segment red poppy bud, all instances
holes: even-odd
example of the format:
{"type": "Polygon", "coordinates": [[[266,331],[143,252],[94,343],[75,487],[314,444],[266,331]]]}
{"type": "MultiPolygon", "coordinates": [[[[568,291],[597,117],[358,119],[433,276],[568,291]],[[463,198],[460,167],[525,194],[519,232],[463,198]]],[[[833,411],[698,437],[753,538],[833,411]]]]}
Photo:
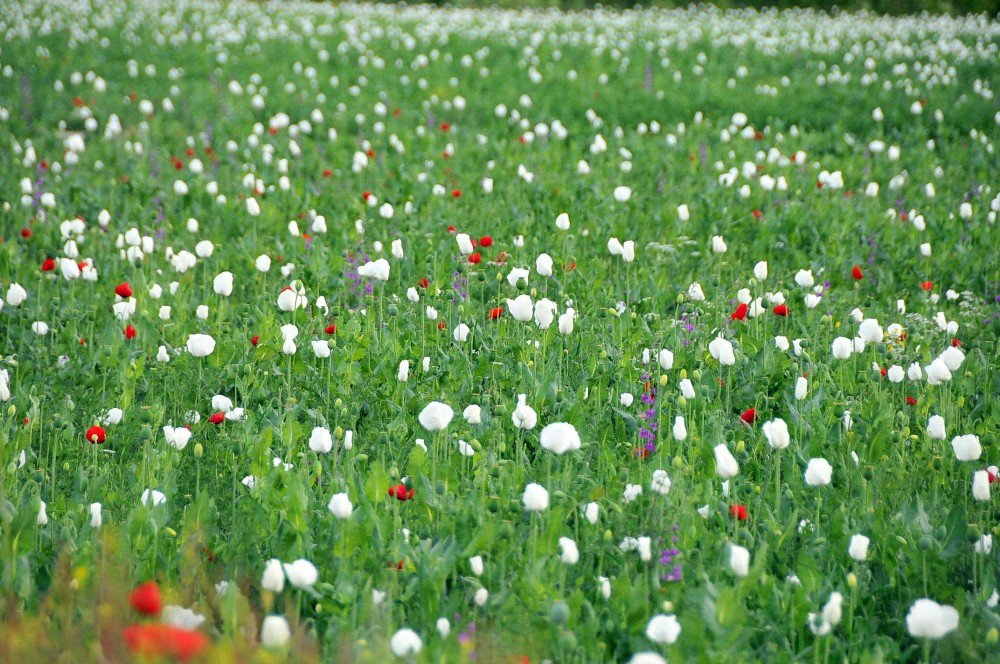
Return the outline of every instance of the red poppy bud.
{"type": "Polygon", "coordinates": [[[250,341],[252,345],[252,346],[256,347],[258,344],[260,339],[259,335],[254,335],[251,339],[250,341]]]}
{"type": "Polygon", "coordinates": [[[157,584],[153,581],[149,581],[138,586],[131,592],[128,598],[129,604],[137,611],[145,615],[154,616],[159,614],[162,608],[162,598],[157,584]]]}
{"type": "Polygon", "coordinates": [[[951,341],[951,345],[954,347],[959,347],[962,345],[960,340],[957,338],[953,338],[951,341]]]}

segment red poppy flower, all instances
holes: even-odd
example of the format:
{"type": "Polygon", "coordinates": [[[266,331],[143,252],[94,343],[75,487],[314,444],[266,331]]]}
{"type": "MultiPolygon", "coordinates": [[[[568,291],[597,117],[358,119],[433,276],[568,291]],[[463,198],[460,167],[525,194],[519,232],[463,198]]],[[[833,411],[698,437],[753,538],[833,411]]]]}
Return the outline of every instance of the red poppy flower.
{"type": "Polygon", "coordinates": [[[496,307],[491,309],[487,317],[491,320],[497,320],[502,316],[503,312],[503,307],[496,307]]]}
{"type": "Polygon", "coordinates": [[[323,178],[328,178],[332,176],[332,170],[330,169],[324,169],[322,173],[323,178]]]}
{"type": "Polygon", "coordinates": [[[397,562],[391,562],[387,564],[387,569],[394,569],[397,571],[402,571],[404,567],[405,560],[401,560],[397,562]]]}
{"type": "Polygon", "coordinates": [[[419,287],[424,289],[428,288],[429,284],[429,280],[426,278],[422,278],[416,283],[419,287]]]}
{"type": "Polygon", "coordinates": [[[388,490],[388,496],[395,498],[399,501],[407,501],[413,498],[415,494],[415,490],[406,486],[407,485],[401,483],[391,486],[388,490]]]}
{"type": "Polygon", "coordinates": [[[735,311],[731,315],[731,320],[746,320],[748,312],[748,305],[745,303],[740,303],[737,307],[735,311]]]}
{"type": "Polygon", "coordinates": [[[368,199],[372,196],[372,192],[368,191],[364,191],[363,190],[362,195],[363,200],[368,201],[368,199]]]}
{"type": "Polygon", "coordinates": [[[911,396],[907,396],[906,401],[907,405],[911,406],[915,406],[917,403],[917,399],[911,396]]]}
{"type": "Polygon", "coordinates": [[[479,242],[480,246],[484,248],[488,248],[492,245],[493,241],[492,236],[487,235],[480,238],[479,242]]]}
{"type": "Polygon", "coordinates": [[[985,469],[988,475],[989,484],[993,484],[1000,480],[1000,476],[989,469],[985,469]]]}
{"type": "Polygon", "coordinates": [[[736,518],[740,521],[745,521],[748,517],[748,511],[746,506],[742,504],[735,504],[730,506],[730,512],[732,516],[736,518]]]}
{"type": "Polygon", "coordinates": [[[129,340],[133,339],[137,336],[137,332],[135,328],[131,325],[127,325],[123,332],[125,339],[129,340]]]}
{"type": "Polygon", "coordinates": [[[183,662],[188,662],[199,656],[208,648],[209,640],[203,633],[164,624],[130,625],[123,629],[122,635],[130,652],[144,659],[157,659],[171,657],[183,662]]]}
{"type": "Polygon", "coordinates": [[[751,407],[745,411],[740,415],[740,419],[745,423],[751,426],[755,421],[757,415],[755,409],[751,407]]]}
{"type": "Polygon", "coordinates": [[[259,343],[260,338],[259,335],[254,335],[251,339],[250,341],[252,346],[256,347],[259,343]]]}
{"type": "Polygon", "coordinates": [[[789,315],[789,310],[786,304],[780,304],[774,307],[773,312],[776,315],[784,317],[789,315]]]}
{"type": "Polygon", "coordinates": [[[442,320],[441,322],[439,322],[437,327],[439,331],[440,330],[444,330],[445,328],[445,324],[442,320]]]}
{"type": "Polygon", "coordinates": [[[56,266],[55,260],[51,258],[46,258],[43,262],[41,266],[41,271],[46,272],[54,270],[56,266]]]}
{"type": "Polygon", "coordinates": [[[863,273],[861,269],[858,265],[854,265],[852,269],[852,278],[855,280],[859,280],[863,279],[863,273]]]}
{"type": "Polygon", "coordinates": [[[962,345],[960,340],[957,338],[953,338],[951,341],[951,345],[954,347],[959,347],[962,345]]]}
{"type": "Polygon", "coordinates": [[[133,291],[130,285],[126,282],[122,283],[115,287],[115,292],[120,298],[127,299],[133,295],[133,291]]]}
{"type": "Polygon", "coordinates": [[[217,425],[222,423],[225,419],[225,415],[221,412],[217,412],[209,417],[209,422],[217,425]]]}
{"type": "Polygon", "coordinates": [[[152,616],[158,615],[162,608],[162,599],[158,585],[153,581],[148,581],[134,588],[128,597],[129,604],[137,611],[145,615],[152,616]]]}
{"type": "Polygon", "coordinates": [[[81,97],[77,96],[73,96],[72,101],[73,105],[78,108],[81,107],[85,106],[85,102],[81,97]]]}
{"type": "Polygon", "coordinates": [[[633,457],[639,459],[644,459],[649,458],[650,452],[645,446],[641,446],[633,449],[633,457]]]}
{"type": "Polygon", "coordinates": [[[885,368],[880,368],[879,370],[882,377],[886,377],[887,375],[887,369],[885,368]]]}
{"type": "Polygon", "coordinates": [[[100,444],[105,442],[106,438],[106,433],[103,427],[99,426],[92,426],[86,431],[85,436],[86,440],[92,444],[100,444]]]}
{"type": "Polygon", "coordinates": [[[474,252],[468,256],[468,263],[473,264],[480,264],[482,259],[482,255],[478,252],[474,252]]]}
{"type": "Polygon", "coordinates": [[[440,122],[440,128],[442,132],[448,132],[451,126],[450,123],[446,122],[442,122],[441,124],[440,122]]]}
{"type": "Polygon", "coordinates": [[[920,284],[921,289],[925,291],[930,291],[932,290],[934,285],[932,281],[925,281],[920,284]]]}
{"type": "Polygon", "coordinates": [[[761,210],[755,208],[752,212],[753,216],[755,220],[759,220],[761,218],[762,214],[761,210]]]}
{"type": "Polygon", "coordinates": [[[327,326],[323,331],[327,334],[335,334],[337,330],[336,324],[332,323],[331,324],[327,326]]]}
{"type": "Polygon", "coordinates": [[[449,225],[447,228],[447,232],[450,234],[455,233],[457,229],[454,225],[449,225]]]}
{"type": "Polygon", "coordinates": [[[366,155],[370,158],[372,158],[376,156],[375,150],[370,148],[366,153],[366,155]]]}
{"type": "Polygon", "coordinates": [[[30,228],[24,227],[21,232],[22,237],[26,239],[31,238],[33,233],[30,228]]]}
{"type": "Polygon", "coordinates": [[[461,195],[461,190],[456,188],[452,192],[452,197],[455,198],[459,198],[461,195]]]}

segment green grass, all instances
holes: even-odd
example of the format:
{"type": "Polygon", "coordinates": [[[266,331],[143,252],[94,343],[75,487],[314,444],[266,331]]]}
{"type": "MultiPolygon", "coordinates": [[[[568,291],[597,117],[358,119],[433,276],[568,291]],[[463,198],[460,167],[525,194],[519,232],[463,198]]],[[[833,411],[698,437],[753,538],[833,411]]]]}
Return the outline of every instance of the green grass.
{"type": "Polygon", "coordinates": [[[1000,255],[997,251],[1000,23],[982,18],[887,19],[870,15],[693,11],[500,12],[371,6],[95,2],[0,2],[0,300],[0,361],[11,391],[0,416],[1,659],[90,661],[128,657],[121,628],[143,619],[127,606],[127,591],[145,580],[157,580],[167,601],[205,616],[206,661],[387,661],[395,631],[411,627],[424,642],[416,661],[623,661],[648,650],[674,661],[997,661],[999,549],[976,554],[983,537],[1000,535],[997,503],[972,496],[973,473],[997,464],[1000,255]],[[934,642],[911,636],[906,612],[924,596],[958,609],[959,627],[934,642]],[[514,320],[507,302],[522,294],[577,312],[571,333],[514,320]],[[261,586],[267,560],[314,562],[319,581],[275,594],[261,586]],[[855,308],[880,322],[886,336],[845,360],[832,358],[833,339],[859,336],[855,308]],[[552,422],[570,422],[583,440],[580,449],[556,456],[539,446],[540,430],[552,422]],[[270,614],[286,616],[294,636],[281,648],[259,647],[261,621],[270,614]],[[807,622],[836,591],[843,595],[843,619],[818,638],[807,622]],[[926,368],[955,342],[965,355],[949,381],[929,385],[926,368]],[[442,433],[423,430],[417,416],[431,400],[449,404],[456,416],[442,433]],[[653,643],[644,632],[656,614],[676,615],[682,631],[674,644],[653,643]],[[761,425],[777,417],[788,423],[791,444],[780,452],[769,447],[761,425]],[[725,493],[712,451],[722,443],[740,464],[725,493]],[[813,457],[833,465],[831,485],[808,487],[803,473],[813,457]],[[97,281],[64,278],[58,264],[68,255],[97,269],[97,281]],[[493,239],[475,264],[460,253],[456,233],[493,239]],[[169,258],[204,241],[214,249],[181,274],[169,258]],[[950,441],[966,433],[979,436],[981,457],[959,462],[950,441]],[[112,310],[117,284],[130,283],[136,311],[125,322],[112,310]],[[520,393],[537,413],[537,427],[522,432],[511,423],[520,393]],[[549,507],[526,512],[521,495],[530,482],[548,488],[549,507]],[[84,438],[112,407],[124,412],[99,446],[84,438]],[[358,266],[381,256],[392,266],[386,282],[356,276],[358,266]],[[758,316],[732,320],[741,288],[763,301],[758,316]],[[244,416],[213,425],[214,395],[227,396],[244,416]],[[288,285],[304,289],[309,306],[285,313],[278,296],[288,285]],[[723,367],[708,348],[720,333],[735,347],[735,364],[723,367]],[[210,334],[218,344],[204,359],[185,351],[190,334],[210,334]],[[129,229],[153,239],[141,261],[125,257],[129,229]],[[894,383],[875,370],[917,363],[923,376],[894,383]],[[180,451],[166,444],[163,426],[191,426],[191,441],[180,451]],[[348,519],[335,519],[326,504],[344,491],[355,508],[348,519]],[[751,553],[745,578],[729,569],[732,544],[751,553]],[[633,263],[608,252],[610,238],[635,242],[633,263]],[[310,450],[313,427],[331,430],[332,452],[310,450]],[[866,561],[847,555],[855,533],[871,538],[866,561]],[[212,280],[226,270],[234,276],[231,296],[215,293],[212,280]],[[560,562],[561,537],[576,541],[579,561],[560,562]],[[297,326],[296,353],[284,353],[282,325],[297,326]],[[66,156],[68,132],[83,132],[85,151],[66,156]],[[650,537],[650,561],[621,544],[650,537]],[[925,432],[932,414],[945,420],[944,441],[925,432]],[[822,172],[842,172],[844,187],[818,186],[822,172]],[[414,498],[398,502],[388,492],[405,478],[414,498]],[[670,474],[669,494],[652,490],[655,470],[670,474]],[[166,494],[161,506],[141,505],[146,488],[166,494]],[[538,275],[536,257],[552,256],[553,276],[538,275]],[[529,269],[527,285],[506,280],[514,267],[529,269]],[[103,526],[92,528],[90,504],[102,503],[103,526]],[[461,417],[472,403],[483,410],[478,425],[461,417]],[[796,284],[799,270],[812,270],[816,287],[796,284]],[[371,150],[367,168],[351,169],[356,153],[371,150]],[[317,358],[312,341],[328,341],[331,357],[317,358]],[[669,370],[655,359],[664,347],[675,355],[669,370]],[[677,416],[687,423],[684,441],[671,434],[677,416]],[[590,502],[600,505],[596,525],[583,516],[590,502]],[[464,344],[452,337],[460,323],[471,329],[464,344]],[[793,394],[800,376],[809,380],[804,399],[793,394]],[[623,498],[628,484],[644,489],[633,502],[623,498]],[[113,113],[123,133],[104,137],[113,113]],[[267,273],[253,266],[264,253],[273,260],[267,273]],[[681,380],[690,380],[695,398],[681,397],[681,380]],[[790,315],[773,314],[781,293],[790,315]],[[767,191],[764,174],[787,184],[767,191]],[[82,234],[61,222],[80,217],[82,234]],[[591,151],[599,133],[608,150],[591,151]]]}

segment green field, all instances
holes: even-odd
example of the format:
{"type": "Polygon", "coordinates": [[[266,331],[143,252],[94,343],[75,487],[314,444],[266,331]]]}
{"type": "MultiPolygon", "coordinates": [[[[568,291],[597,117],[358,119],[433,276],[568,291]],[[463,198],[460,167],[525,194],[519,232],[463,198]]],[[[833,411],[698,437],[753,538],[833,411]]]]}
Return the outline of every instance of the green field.
{"type": "Polygon", "coordinates": [[[1000,662],[1000,534],[998,329],[1000,325],[1000,20],[751,10],[510,11],[344,4],[0,0],[0,662],[204,661],[209,662],[940,662],[1000,662]]]}

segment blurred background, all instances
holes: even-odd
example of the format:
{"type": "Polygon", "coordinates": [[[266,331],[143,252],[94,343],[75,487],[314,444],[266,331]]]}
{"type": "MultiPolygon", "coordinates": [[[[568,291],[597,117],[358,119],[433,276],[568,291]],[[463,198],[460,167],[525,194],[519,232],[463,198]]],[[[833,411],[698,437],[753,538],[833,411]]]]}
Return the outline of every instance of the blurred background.
{"type": "Polygon", "coordinates": [[[953,14],[986,13],[993,15],[1000,13],[1000,0],[840,0],[836,2],[825,0],[716,0],[705,3],[680,2],[669,0],[604,0],[597,2],[586,0],[419,0],[426,4],[475,7],[530,8],[552,7],[570,10],[598,6],[621,8],[656,6],[670,8],[682,8],[704,5],[711,5],[722,8],[790,8],[795,7],[819,9],[831,12],[867,10],[891,15],[918,14],[922,12],[953,14]]]}

